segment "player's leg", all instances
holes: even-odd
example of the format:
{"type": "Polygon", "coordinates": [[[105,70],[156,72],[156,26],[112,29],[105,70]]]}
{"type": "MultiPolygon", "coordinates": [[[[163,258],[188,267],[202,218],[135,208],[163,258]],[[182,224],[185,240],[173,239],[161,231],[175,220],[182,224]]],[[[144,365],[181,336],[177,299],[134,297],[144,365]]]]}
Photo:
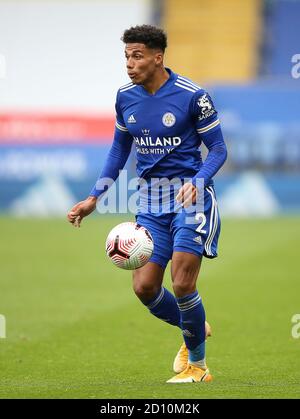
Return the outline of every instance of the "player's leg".
{"type": "Polygon", "coordinates": [[[167,216],[163,217],[154,217],[148,214],[137,215],[137,223],[145,227],[152,235],[154,242],[154,250],[152,256],[147,264],[141,268],[133,271],[133,288],[136,295],[149,310],[151,314],[164,321],[172,325],[180,327],[180,314],[176,299],[172,293],[162,286],[164,272],[168,262],[172,255],[173,247],[167,216]]]}
{"type": "Polygon", "coordinates": [[[196,290],[196,284],[201,265],[202,257],[190,253],[174,251],[172,258],[171,271],[172,281],[174,292],[177,298],[185,298],[186,295],[193,294],[196,290]]]}
{"type": "Polygon", "coordinates": [[[181,316],[181,325],[183,337],[188,350],[188,364],[186,370],[169,380],[170,383],[182,382],[205,381],[211,381],[211,376],[207,368],[205,360],[205,311],[201,299],[196,288],[196,284],[201,264],[201,257],[190,253],[182,252],[174,252],[173,256],[171,269],[174,293],[175,293],[181,316]]]}
{"type": "Polygon", "coordinates": [[[198,366],[201,366],[205,367],[205,353],[203,353],[205,338],[205,313],[201,298],[196,288],[196,284],[201,265],[202,257],[190,253],[182,252],[174,252],[172,260],[171,271],[174,292],[177,300],[181,316],[181,326],[184,339],[190,355],[193,350],[201,344],[202,348],[201,365],[198,362],[198,366]]]}
{"type": "Polygon", "coordinates": [[[164,272],[164,268],[156,263],[152,262],[148,262],[146,265],[133,271],[133,288],[135,293],[140,300],[149,310],[151,314],[164,321],[172,325],[180,327],[180,315],[176,300],[172,293],[162,286],[164,272]]]}
{"type": "MultiPolygon", "coordinates": [[[[220,230],[219,216],[214,193],[213,188],[205,188],[204,201],[204,205],[201,212],[198,212],[186,214],[185,211],[175,217],[173,221],[172,229],[174,237],[174,252],[172,260],[172,277],[174,286],[174,290],[178,303],[181,315],[182,327],[185,343],[188,349],[189,363],[195,367],[205,371],[206,366],[205,357],[205,313],[201,298],[196,289],[196,283],[202,260],[202,255],[212,258],[217,256],[217,243],[220,230]],[[190,221],[194,216],[194,222],[190,221]]],[[[170,381],[171,382],[186,382],[178,380],[170,381]]],[[[203,374],[205,380],[210,378],[203,374]]],[[[190,375],[187,380],[191,379],[190,375]]]]}

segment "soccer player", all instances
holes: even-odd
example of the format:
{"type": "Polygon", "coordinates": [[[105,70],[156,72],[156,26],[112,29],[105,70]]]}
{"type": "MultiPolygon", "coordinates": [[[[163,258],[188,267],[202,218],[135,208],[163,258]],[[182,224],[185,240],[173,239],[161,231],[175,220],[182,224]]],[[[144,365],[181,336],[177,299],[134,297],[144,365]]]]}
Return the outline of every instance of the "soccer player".
{"type": "Polygon", "coordinates": [[[181,329],[184,341],[172,365],[177,374],[166,382],[171,383],[202,382],[212,381],[212,377],[206,365],[205,350],[205,338],[209,331],[205,331],[205,312],[202,300],[195,287],[203,256],[210,258],[217,257],[217,244],[220,231],[220,221],[212,178],[226,161],[227,153],[216,110],[209,95],[197,84],[165,67],[163,62],[167,39],[163,30],[150,25],[141,25],[125,30],[122,39],[124,43],[128,75],[132,81],[118,89],[116,101],[116,123],[113,143],[98,181],[88,197],[74,206],[68,214],[69,221],[75,226],[80,226],[81,220],[96,208],[96,202],[105,194],[105,188],[101,186],[101,180],[105,178],[116,180],[130,153],[132,144],[135,143],[137,175],[144,180],[140,187],[140,205],[135,221],[149,230],[154,240],[154,252],[148,263],[142,267],[133,271],[133,287],[137,296],[153,315],[164,321],[181,329]],[[175,193],[168,193],[171,203],[169,211],[161,210],[160,179],[180,179],[180,184],[175,193]],[[164,271],[170,259],[174,295],[162,286],[164,271]],[[207,158],[202,162],[199,147],[203,142],[208,150],[207,158]],[[202,188],[203,210],[197,213],[196,202],[202,188]],[[193,217],[194,223],[186,222],[193,217]]]}

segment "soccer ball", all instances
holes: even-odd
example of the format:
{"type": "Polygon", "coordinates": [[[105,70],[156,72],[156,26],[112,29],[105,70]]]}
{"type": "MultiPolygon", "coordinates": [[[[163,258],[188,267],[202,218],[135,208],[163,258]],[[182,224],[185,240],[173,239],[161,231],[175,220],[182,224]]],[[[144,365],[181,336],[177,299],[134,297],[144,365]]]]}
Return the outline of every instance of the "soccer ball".
{"type": "Polygon", "coordinates": [[[147,229],[133,222],[124,222],[113,228],[108,235],[106,242],[106,254],[115,265],[123,269],[131,270],[139,268],[146,264],[153,253],[154,243],[151,235],[147,229]]]}

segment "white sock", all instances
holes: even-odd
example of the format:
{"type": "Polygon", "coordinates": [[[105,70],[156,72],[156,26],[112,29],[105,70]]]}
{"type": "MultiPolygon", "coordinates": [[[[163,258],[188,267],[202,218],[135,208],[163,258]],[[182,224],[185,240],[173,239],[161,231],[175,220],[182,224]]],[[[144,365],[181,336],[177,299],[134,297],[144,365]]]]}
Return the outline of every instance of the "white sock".
{"type": "Polygon", "coordinates": [[[204,359],[197,361],[190,361],[189,359],[189,364],[193,365],[204,370],[205,370],[207,369],[205,357],[204,359]]]}

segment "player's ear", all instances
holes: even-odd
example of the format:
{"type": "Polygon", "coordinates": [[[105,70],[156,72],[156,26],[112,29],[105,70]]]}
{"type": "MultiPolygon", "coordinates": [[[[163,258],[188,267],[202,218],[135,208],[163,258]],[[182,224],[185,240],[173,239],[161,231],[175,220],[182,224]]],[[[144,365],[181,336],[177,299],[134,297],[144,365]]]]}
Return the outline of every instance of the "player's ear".
{"type": "Polygon", "coordinates": [[[157,53],[156,51],[155,58],[155,63],[158,67],[159,66],[163,63],[163,55],[164,55],[162,51],[158,51],[157,53]]]}

